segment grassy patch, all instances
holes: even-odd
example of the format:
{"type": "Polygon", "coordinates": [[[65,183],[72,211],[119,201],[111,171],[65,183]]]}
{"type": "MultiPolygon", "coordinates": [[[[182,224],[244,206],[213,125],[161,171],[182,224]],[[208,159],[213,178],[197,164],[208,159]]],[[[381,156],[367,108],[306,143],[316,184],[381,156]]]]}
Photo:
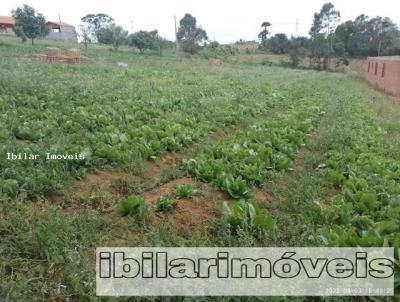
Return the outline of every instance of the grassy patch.
{"type": "Polygon", "coordinates": [[[3,218],[0,222],[1,245],[0,280],[1,297],[15,301],[26,300],[28,296],[33,301],[43,301],[48,295],[55,295],[66,298],[72,295],[85,296],[91,295],[93,289],[92,258],[94,244],[98,239],[99,232],[108,228],[98,216],[87,215],[70,218],[64,217],[60,211],[45,203],[42,209],[35,209],[28,205],[16,201],[3,206],[3,218]]]}

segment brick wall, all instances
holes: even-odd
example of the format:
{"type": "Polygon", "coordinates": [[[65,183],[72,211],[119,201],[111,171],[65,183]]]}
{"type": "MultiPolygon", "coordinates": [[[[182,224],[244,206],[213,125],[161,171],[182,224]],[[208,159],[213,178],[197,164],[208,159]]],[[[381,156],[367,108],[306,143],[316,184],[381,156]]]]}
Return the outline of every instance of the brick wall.
{"type": "Polygon", "coordinates": [[[365,77],[370,83],[391,94],[400,95],[400,56],[398,57],[371,57],[367,59],[365,69],[365,77]]]}

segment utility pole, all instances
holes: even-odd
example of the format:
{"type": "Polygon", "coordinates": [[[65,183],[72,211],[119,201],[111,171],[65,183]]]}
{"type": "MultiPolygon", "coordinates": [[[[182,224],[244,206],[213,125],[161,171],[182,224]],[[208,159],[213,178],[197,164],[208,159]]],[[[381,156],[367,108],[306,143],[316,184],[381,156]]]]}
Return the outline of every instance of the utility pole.
{"type": "Polygon", "coordinates": [[[176,16],[174,16],[175,33],[176,44],[176,48],[178,51],[179,47],[177,32],[177,25],[176,16]]]}
{"type": "Polygon", "coordinates": [[[295,32],[295,37],[298,37],[299,31],[299,20],[297,17],[296,21],[295,25],[296,23],[295,32]]]}
{"type": "Polygon", "coordinates": [[[382,20],[380,20],[379,33],[378,35],[379,39],[377,54],[379,58],[381,51],[382,40],[383,26],[382,20]]]}
{"type": "MultiPolygon", "coordinates": [[[[61,20],[61,16],[59,12],[58,15],[59,21],[60,23],[63,22],[61,20]]],[[[59,28],[59,35],[61,35],[61,23],[60,25],[59,28]]]]}

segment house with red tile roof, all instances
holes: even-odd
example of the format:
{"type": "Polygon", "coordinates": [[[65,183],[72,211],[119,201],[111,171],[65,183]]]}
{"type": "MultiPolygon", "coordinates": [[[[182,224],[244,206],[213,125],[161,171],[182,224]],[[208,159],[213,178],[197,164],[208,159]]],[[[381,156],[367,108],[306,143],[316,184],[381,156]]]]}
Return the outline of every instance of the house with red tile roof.
{"type": "MultiPolygon", "coordinates": [[[[76,43],[78,42],[77,38],[77,34],[76,30],[74,26],[64,22],[47,21],[46,25],[49,29],[49,34],[45,38],[49,40],[76,43]]],[[[15,18],[8,16],[0,16],[0,34],[9,35],[14,35],[13,28],[15,24],[15,18]]]]}

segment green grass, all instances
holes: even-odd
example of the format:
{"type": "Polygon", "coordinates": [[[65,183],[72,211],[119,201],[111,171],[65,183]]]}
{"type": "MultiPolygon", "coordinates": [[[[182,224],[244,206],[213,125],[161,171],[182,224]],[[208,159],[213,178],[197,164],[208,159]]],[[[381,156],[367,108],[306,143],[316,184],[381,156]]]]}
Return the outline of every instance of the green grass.
{"type": "Polygon", "coordinates": [[[175,190],[175,194],[177,198],[191,198],[196,192],[196,191],[191,184],[181,184],[183,185],[178,185],[175,190]]]}
{"type": "MultiPolygon", "coordinates": [[[[298,70],[268,66],[262,60],[249,64],[242,58],[230,58],[223,67],[209,67],[206,60],[196,57],[188,59],[169,53],[162,57],[150,54],[139,55],[126,47],[116,54],[103,47],[93,46],[82,53],[92,59],[88,63],[77,65],[50,64],[31,60],[29,55],[42,53],[48,42],[40,41],[35,46],[19,44],[15,39],[1,39],[0,44],[0,282],[0,301],[40,301],[53,299],[75,301],[101,301],[94,296],[94,248],[118,238],[120,244],[127,246],[388,246],[399,247],[400,106],[394,106],[386,96],[369,88],[358,77],[341,74],[298,70]],[[153,224],[150,220],[153,211],[171,211],[170,215],[179,215],[173,209],[177,201],[162,193],[154,207],[149,207],[140,195],[172,180],[190,176],[227,193],[222,199],[228,201],[224,212],[221,199],[218,217],[198,229],[177,229],[169,219],[153,224]],[[124,171],[123,178],[113,181],[110,187],[119,192],[117,198],[110,198],[106,189],[86,193],[79,198],[72,194],[64,196],[61,205],[47,200],[49,193],[61,190],[68,192],[71,185],[91,171],[111,169],[124,171]],[[87,159],[75,161],[11,161],[6,159],[6,152],[53,153],[85,153],[87,159]],[[162,162],[162,155],[173,153],[184,160],[162,171],[151,180],[141,178],[148,159],[162,162]],[[254,200],[260,192],[268,193],[268,200],[255,205],[254,200]],[[213,133],[233,127],[238,128],[212,140],[213,133]],[[127,62],[128,68],[118,68],[117,62],[127,62]],[[103,211],[115,208],[119,214],[103,211]]],[[[181,186],[170,192],[178,198],[190,198],[194,193],[193,186],[181,186]]],[[[218,301],[268,301],[272,299],[251,297],[206,299],[218,301]]],[[[207,189],[200,189],[195,199],[207,198],[207,189]]],[[[204,300],[177,297],[179,301],[204,300]]],[[[56,44],[64,50],[74,45],[56,44]]],[[[340,302],[346,298],[325,299],[340,302]]]]}
{"type": "Polygon", "coordinates": [[[92,284],[92,248],[99,237],[99,232],[107,229],[107,225],[96,215],[81,215],[74,217],[66,217],[57,209],[48,203],[41,203],[34,207],[28,204],[14,201],[9,203],[5,203],[1,205],[2,218],[0,222],[0,233],[2,238],[0,248],[1,252],[0,259],[0,292],[2,299],[13,301],[23,301],[28,299],[32,301],[41,301],[61,285],[68,284],[68,291],[63,290],[59,297],[64,299],[71,296],[83,297],[88,294],[84,284],[92,284]]]}

